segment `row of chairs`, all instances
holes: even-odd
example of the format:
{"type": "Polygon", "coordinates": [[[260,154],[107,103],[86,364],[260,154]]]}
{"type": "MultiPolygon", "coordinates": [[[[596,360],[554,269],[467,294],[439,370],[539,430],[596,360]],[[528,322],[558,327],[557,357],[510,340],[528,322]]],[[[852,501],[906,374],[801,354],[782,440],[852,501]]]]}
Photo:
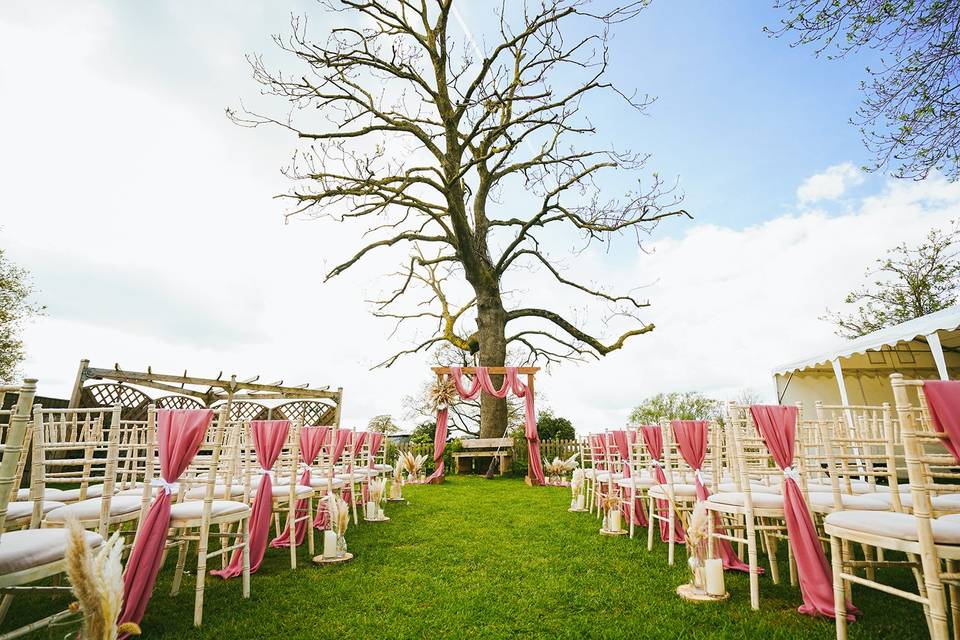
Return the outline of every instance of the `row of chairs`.
{"type": "MultiPolygon", "coordinates": [[[[0,468],[0,619],[8,612],[15,593],[66,588],[34,586],[38,581],[53,579],[56,584],[65,569],[66,536],[63,527],[71,519],[81,522],[91,547],[100,546],[115,530],[122,534],[129,549],[160,480],[155,406],[149,408],[146,420],[124,420],[120,408],[51,409],[32,405],[37,381],[25,380],[23,386],[2,388],[19,394],[17,406],[0,414],[0,426],[3,430],[3,456],[0,468]]],[[[189,546],[197,549],[194,625],[201,625],[207,561],[219,556],[221,567],[226,566],[232,550],[244,551],[243,597],[250,597],[248,542],[252,499],[263,476],[255,456],[249,421],[229,419],[226,406],[218,409],[195,458],[176,485],[166,550],[178,553],[171,594],[177,594],[185,572],[189,546]]],[[[292,422],[280,454],[270,472],[273,480],[272,505],[274,532],[279,536],[284,525],[291,529],[289,552],[291,569],[297,566],[297,544],[292,532],[297,522],[307,522],[306,545],[314,553],[314,517],[317,505],[331,491],[351,502],[354,522],[358,520],[356,505],[370,479],[391,469],[384,462],[380,439],[351,429],[341,456],[333,460],[333,446],[324,446],[316,460],[304,461],[300,454],[300,423],[292,422]],[[311,465],[310,487],[298,484],[307,465],[311,465]]],[[[43,625],[42,620],[23,628],[5,633],[0,639],[17,637],[43,625]]],[[[336,442],[338,429],[332,426],[327,441],[336,442]]]]}
{"type": "MultiPolygon", "coordinates": [[[[846,638],[847,606],[855,583],[922,604],[931,638],[946,638],[951,625],[955,637],[960,637],[960,575],[955,564],[960,557],[960,463],[944,446],[948,436],[934,428],[921,381],[909,381],[895,373],[891,378],[897,406],[829,406],[817,402],[813,416],[798,415],[792,476],[796,478],[832,565],[838,638],[846,638]],[[918,589],[913,593],[879,581],[885,569],[903,566],[913,571],[918,589]]],[[[779,584],[778,547],[786,543],[790,584],[797,585],[796,564],[786,527],[783,472],[776,466],[747,406],[729,404],[722,419],[709,423],[708,446],[699,471],[686,461],[677,440],[678,424],[670,422],[591,434],[582,446],[588,502],[599,518],[608,498],[618,498],[633,538],[638,523],[648,522],[647,547],[653,549],[656,529],[663,523],[669,563],[674,563],[675,545],[682,542],[682,531],[698,501],[696,482],[698,476],[710,494],[704,503],[712,523],[710,549],[725,540],[736,545],[737,554],[749,570],[751,607],[760,607],[759,554],[765,552],[770,580],[779,584]],[[662,455],[655,459],[648,444],[652,427],[662,441],[662,455]]]]}

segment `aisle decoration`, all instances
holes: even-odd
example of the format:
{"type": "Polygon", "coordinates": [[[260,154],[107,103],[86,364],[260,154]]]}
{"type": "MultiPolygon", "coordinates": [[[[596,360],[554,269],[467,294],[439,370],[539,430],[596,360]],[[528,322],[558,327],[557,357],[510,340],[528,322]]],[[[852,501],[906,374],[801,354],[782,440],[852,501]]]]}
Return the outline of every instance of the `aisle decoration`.
{"type": "Polygon", "coordinates": [[[622,513],[620,509],[620,500],[618,496],[608,496],[601,500],[600,505],[604,513],[600,533],[606,535],[623,535],[629,532],[622,527],[622,513]]]}
{"type": "Polygon", "coordinates": [[[423,466],[428,457],[422,454],[415,455],[409,451],[405,451],[400,454],[399,459],[407,473],[407,477],[406,482],[411,483],[421,483],[425,481],[423,477],[423,466]]]}
{"type": "Polygon", "coordinates": [[[578,468],[573,471],[570,485],[572,497],[571,498],[571,505],[569,511],[574,512],[586,512],[584,487],[585,473],[583,469],[578,468]]]}
{"type": "Polygon", "coordinates": [[[580,453],[574,453],[570,458],[562,459],[555,457],[551,463],[544,459],[543,469],[547,477],[546,484],[556,486],[566,486],[566,476],[577,468],[577,458],[580,453]]]}
{"type": "MultiPolygon", "coordinates": [[[[336,463],[339,459],[346,447],[351,434],[350,430],[338,428],[332,438],[332,447],[330,458],[327,493],[327,497],[334,496],[334,488],[333,483],[336,463]]],[[[317,508],[317,513],[314,520],[314,528],[322,530],[328,530],[331,526],[331,515],[329,512],[330,501],[326,500],[319,500],[317,508]]]]}
{"type": "MultiPolygon", "coordinates": [[[[794,466],[795,438],[798,410],[796,406],[766,405],[751,405],[750,410],[754,423],[778,468],[783,472],[783,487],[784,511],[790,547],[796,562],[801,593],[804,604],[798,608],[799,613],[835,617],[832,571],[827,560],[798,482],[800,475],[794,466]]],[[[860,612],[848,602],[846,606],[848,620],[852,620],[860,612]]]]}
{"type": "Polygon", "coordinates": [[[384,513],[383,508],[383,501],[386,483],[385,479],[381,478],[376,478],[369,481],[368,500],[364,506],[364,517],[365,521],[374,522],[382,522],[390,520],[384,513]]]}
{"type": "MultiPolygon", "coordinates": [[[[639,428],[648,452],[651,457],[651,470],[654,478],[659,485],[666,485],[667,481],[662,462],[663,450],[663,430],[657,425],[644,425],[639,428]]],[[[683,544],[685,540],[685,533],[683,527],[676,517],[676,514],[672,513],[668,500],[655,500],[658,514],[663,518],[659,520],[661,541],[666,542],[670,539],[670,521],[666,520],[667,513],[674,524],[674,543],[683,544]]]]}
{"type": "Polygon", "coordinates": [[[119,621],[137,623],[141,621],[150,598],[163,557],[171,515],[171,507],[173,496],[179,489],[177,481],[186,470],[200,448],[214,413],[211,409],[173,410],[161,409],[156,412],[156,434],[161,476],[151,482],[158,488],[147,511],[141,519],[124,575],[123,609],[119,621]]]}
{"type": "MultiPolygon", "coordinates": [[[[312,466],[326,443],[329,432],[329,427],[321,426],[306,426],[300,430],[300,446],[302,475],[299,480],[299,486],[311,487],[312,466]]],[[[310,498],[297,501],[295,509],[295,530],[294,543],[298,546],[303,543],[309,524],[304,518],[307,514],[310,498]]],[[[289,547],[290,543],[290,524],[289,518],[283,533],[270,542],[272,548],[289,547]]]]}
{"type": "MultiPolygon", "coordinates": [[[[630,451],[630,445],[626,431],[621,429],[612,432],[614,444],[620,456],[622,463],[622,471],[624,480],[631,478],[630,451]]],[[[634,525],[646,526],[647,522],[642,497],[636,494],[633,500],[625,504],[627,511],[627,516],[634,525]]],[[[627,492],[626,488],[620,487],[619,491],[623,494],[627,492]]]]}
{"type": "Polygon", "coordinates": [[[330,528],[324,531],[322,553],[312,559],[314,563],[321,564],[346,562],[353,558],[353,554],[348,552],[345,536],[349,523],[350,515],[350,507],[346,501],[330,492],[321,502],[325,503],[325,511],[329,516],[330,528]]]}
{"type": "Polygon", "coordinates": [[[687,601],[702,602],[728,599],[729,595],[725,590],[722,559],[718,558],[711,558],[708,552],[709,537],[708,514],[704,502],[697,502],[685,527],[685,537],[691,581],[677,588],[677,594],[687,601]]]}
{"type": "Polygon", "coordinates": [[[388,500],[394,502],[402,501],[403,499],[402,491],[403,487],[403,468],[402,461],[398,458],[392,470],[392,474],[388,500]]]}
{"type": "MultiPolygon", "coordinates": [[[[698,503],[707,500],[710,494],[704,483],[702,469],[706,455],[708,443],[708,422],[700,420],[672,420],[671,427],[681,455],[690,468],[694,470],[696,497],[698,503]]],[[[749,572],[749,565],[738,558],[729,541],[724,539],[717,539],[716,543],[718,552],[723,561],[723,568],[749,572]]],[[[722,533],[726,531],[720,523],[720,518],[716,515],[716,531],[722,533]]],[[[758,572],[762,573],[762,569],[758,568],[758,572]]]]}
{"type": "MultiPolygon", "coordinates": [[[[273,495],[272,468],[280,454],[288,435],[290,424],[290,420],[256,420],[249,422],[257,461],[260,465],[260,479],[254,499],[249,524],[249,534],[248,538],[250,573],[256,572],[262,563],[267,546],[272,512],[273,495]]],[[[211,575],[229,579],[239,576],[243,573],[243,548],[238,548],[234,550],[229,564],[223,569],[211,571],[211,575]]]]}
{"type": "Polygon", "coordinates": [[[117,623],[122,607],[124,586],[121,559],[124,544],[119,532],[115,532],[108,541],[94,552],[87,542],[84,529],[77,520],[71,519],[65,524],[68,531],[67,547],[65,556],[66,572],[71,584],[71,589],[77,600],[68,607],[81,618],[81,627],[78,638],[82,640],[115,640],[120,635],[141,635],[140,627],[134,622],[117,623]]]}

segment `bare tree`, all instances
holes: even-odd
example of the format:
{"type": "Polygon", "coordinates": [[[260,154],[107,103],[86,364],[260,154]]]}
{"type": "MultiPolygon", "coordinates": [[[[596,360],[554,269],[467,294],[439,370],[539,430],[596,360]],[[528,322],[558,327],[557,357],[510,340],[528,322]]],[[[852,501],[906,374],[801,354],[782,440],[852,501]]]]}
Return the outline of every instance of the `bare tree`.
{"type": "Polygon", "coordinates": [[[828,51],[828,58],[842,57],[862,49],[877,50],[882,56],[878,66],[866,68],[867,79],[860,84],[865,98],[853,122],[859,126],[865,143],[875,156],[872,170],[895,164],[895,174],[901,177],[925,178],[932,169],[944,171],[952,181],[960,177],[960,0],[844,0],[776,0],[773,5],[789,14],[780,27],[771,33],[796,35],[795,45],[813,44],[818,55],[828,51]]]}
{"type": "MultiPolygon", "coordinates": [[[[228,114],[243,126],[277,125],[295,134],[300,143],[287,172],[296,184],[285,197],[293,204],[289,216],[305,215],[364,224],[367,243],[326,275],[336,277],[375,251],[407,244],[410,248],[396,288],[377,303],[377,313],[398,319],[427,319],[438,328],[405,353],[426,350],[445,342],[478,356],[481,366],[503,366],[509,344],[525,348],[533,361],[599,357],[621,348],[626,340],[654,329],[636,315],[650,304],[630,294],[616,294],[560,270],[546,247],[556,225],[578,232],[583,242],[609,242],[621,234],[632,234],[638,241],[659,219],[684,214],[674,190],[654,174],[646,185],[638,179],[647,157],[631,151],[580,146],[598,131],[583,109],[593,94],[610,93],[641,114],[650,99],[623,93],[607,80],[610,28],[636,16],[647,2],[618,5],[584,0],[503,1],[497,14],[499,27],[493,44],[457,43],[451,32],[451,19],[460,20],[454,0],[326,0],[322,3],[336,25],[322,41],[307,37],[307,19],[293,18],[291,35],[274,37],[277,45],[300,63],[295,74],[269,70],[260,56],[250,57],[255,77],[265,93],[288,100],[291,110],[280,118],[245,109],[228,114]],[[558,283],[607,306],[608,316],[630,324],[608,340],[554,309],[505,302],[505,277],[515,269],[541,269],[558,283]],[[614,199],[604,195],[598,178],[608,170],[636,176],[636,186],[614,199]],[[455,305],[442,289],[460,284],[470,292],[455,305]],[[408,293],[426,290],[428,299],[412,303],[408,293]]],[[[507,422],[507,404],[484,395],[481,411],[481,436],[500,436],[507,422]]]]}
{"type": "Polygon", "coordinates": [[[24,322],[31,317],[44,313],[45,308],[31,301],[34,288],[27,271],[7,258],[4,251],[0,248],[0,382],[10,382],[16,377],[18,366],[24,357],[24,347],[21,337],[24,322]]]}

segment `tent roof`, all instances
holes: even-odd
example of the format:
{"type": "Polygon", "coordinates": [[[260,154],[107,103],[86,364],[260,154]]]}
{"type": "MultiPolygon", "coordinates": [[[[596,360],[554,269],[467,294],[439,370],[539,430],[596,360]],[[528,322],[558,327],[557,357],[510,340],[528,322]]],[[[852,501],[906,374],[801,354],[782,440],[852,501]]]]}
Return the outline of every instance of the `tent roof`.
{"type": "Polygon", "coordinates": [[[936,312],[890,327],[879,330],[852,340],[845,341],[833,349],[815,356],[779,366],[774,369],[774,376],[816,366],[840,358],[844,358],[904,342],[942,330],[952,331],[960,327],[960,305],[955,305],[936,312]]]}

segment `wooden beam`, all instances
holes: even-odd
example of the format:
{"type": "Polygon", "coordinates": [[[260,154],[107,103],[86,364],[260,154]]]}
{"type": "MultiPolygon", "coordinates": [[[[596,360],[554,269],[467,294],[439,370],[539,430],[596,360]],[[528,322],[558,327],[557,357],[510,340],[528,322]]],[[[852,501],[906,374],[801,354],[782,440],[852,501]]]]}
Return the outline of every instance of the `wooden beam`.
{"type": "MultiPolygon", "coordinates": [[[[517,367],[516,369],[518,374],[532,375],[540,371],[540,367],[517,367]]],[[[492,375],[504,375],[507,371],[507,367],[487,367],[488,372],[492,375]]],[[[432,371],[438,375],[449,374],[451,371],[450,367],[436,366],[438,367],[432,367],[432,371]]],[[[460,370],[466,374],[470,375],[475,374],[477,368],[473,367],[464,367],[460,370]]]]}

